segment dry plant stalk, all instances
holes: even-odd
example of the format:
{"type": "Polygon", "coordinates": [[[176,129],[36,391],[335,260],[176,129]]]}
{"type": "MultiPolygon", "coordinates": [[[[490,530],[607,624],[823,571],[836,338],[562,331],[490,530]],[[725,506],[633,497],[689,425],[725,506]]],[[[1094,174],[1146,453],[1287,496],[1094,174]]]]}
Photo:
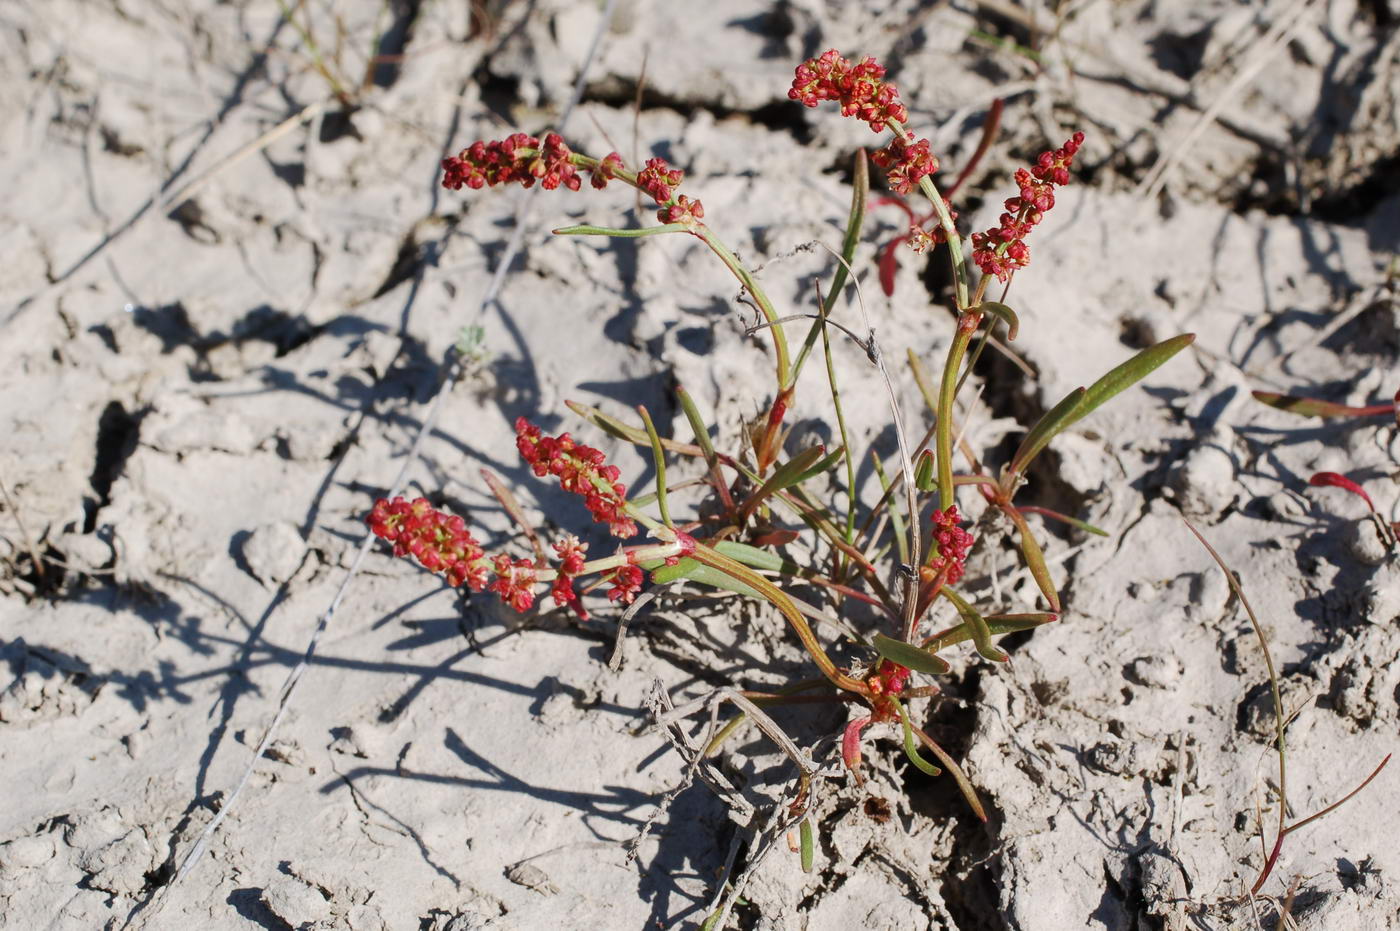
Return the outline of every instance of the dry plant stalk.
{"type": "Polygon", "coordinates": [[[1264,629],[1246,596],[1239,580],[1220,555],[1191,522],[1185,521],[1188,527],[1224,574],[1231,591],[1244,608],[1259,644],[1266,666],[1273,704],[1278,780],[1278,821],[1272,846],[1267,843],[1261,818],[1260,837],[1264,860],[1258,876],[1243,899],[1252,899],[1259,894],[1276,865],[1287,836],[1335,811],[1363,790],[1381,772],[1391,759],[1391,754],[1387,754],[1374,770],[1353,789],[1339,800],[1308,816],[1288,823],[1286,726],[1288,722],[1284,715],[1278,677],[1264,629]]]}

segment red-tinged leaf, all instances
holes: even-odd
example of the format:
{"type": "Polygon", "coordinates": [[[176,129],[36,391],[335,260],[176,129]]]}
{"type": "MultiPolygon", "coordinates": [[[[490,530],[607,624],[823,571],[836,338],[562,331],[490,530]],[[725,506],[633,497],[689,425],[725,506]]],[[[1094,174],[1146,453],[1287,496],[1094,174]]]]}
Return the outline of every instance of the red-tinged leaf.
{"type": "Polygon", "coordinates": [[[1374,503],[1366,491],[1358,484],[1346,477],[1338,473],[1325,471],[1314,474],[1309,480],[1309,485],[1321,487],[1333,487],[1340,488],[1362,498],[1373,513],[1375,509],[1374,503]]]}
{"type": "Polygon", "coordinates": [[[1061,610],[1059,598],[1042,551],[1023,515],[1015,507],[1003,507],[1003,511],[1008,515],[1017,526],[1022,552],[1032,576],[1049,604],[1052,612],[1058,614],[1061,610]]]}
{"type": "Polygon", "coordinates": [[[1105,537],[1110,536],[1107,532],[1087,522],[1044,507],[1034,506],[1018,506],[1023,513],[1033,513],[1071,525],[1092,534],[1105,537]]]}
{"type": "Polygon", "coordinates": [[[543,545],[530,522],[526,520],[523,511],[509,488],[501,482],[495,474],[483,468],[480,473],[492,493],[515,524],[522,530],[536,555],[538,561],[542,566],[547,559],[543,545]]]}
{"type": "Polygon", "coordinates": [[[891,241],[882,248],[878,264],[879,278],[882,289],[886,296],[894,296],[895,276],[898,268],[897,257],[897,249],[904,241],[903,237],[891,241]]]}
{"type": "Polygon", "coordinates": [[[899,198],[887,196],[879,196],[874,199],[874,206],[894,206],[900,208],[908,217],[910,224],[915,223],[915,214],[905,201],[899,198]]]}
{"type": "Polygon", "coordinates": [[[781,546],[790,543],[799,537],[799,531],[788,529],[768,531],[752,538],[751,543],[756,546],[781,546]]]}
{"type": "Polygon", "coordinates": [[[1019,320],[1014,311],[1008,306],[998,302],[985,301],[978,307],[983,311],[991,314],[1003,320],[1007,325],[1007,340],[1015,340],[1019,331],[1019,320]]]}
{"type": "Polygon", "coordinates": [[[1395,404],[1383,404],[1364,407],[1354,407],[1312,398],[1280,394],[1266,391],[1252,391],[1252,396],[1260,402],[1277,409],[1301,416],[1328,417],[1352,416],[1356,417],[1382,415],[1394,412],[1400,419],[1400,401],[1395,404]]]}

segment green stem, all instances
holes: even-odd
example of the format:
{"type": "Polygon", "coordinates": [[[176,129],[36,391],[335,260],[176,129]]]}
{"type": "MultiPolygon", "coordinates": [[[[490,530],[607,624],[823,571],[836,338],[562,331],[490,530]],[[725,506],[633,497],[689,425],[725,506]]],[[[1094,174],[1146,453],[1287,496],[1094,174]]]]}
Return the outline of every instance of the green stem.
{"type": "MultiPolygon", "coordinates": [[[[971,305],[969,299],[969,275],[966,261],[961,248],[961,238],[943,197],[928,175],[919,180],[920,190],[930,202],[946,236],[956,287],[957,303],[959,311],[966,311],[971,305]]],[[[887,123],[891,129],[902,141],[908,143],[910,136],[899,122],[892,120],[887,123]]]]}
{"type": "Polygon", "coordinates": [[[956,390],[958,373],[964,356],[982,315],[976,312],[964,313],[959,319],[956,334],[951,344],[943,373],[938,403],[935,435],[940,509],[946,512],[955,502],[955,489],[952,470],[953,423],[952,412],[956,390]]]}
{"type": "Polygon", "coordinates": [[[722,571],[752,588],[781,611],[818,668],[824,676],[840,689],[868,697],[869,691],[864,683],[841,672],[818,641],[806,619],[783,591],[762,576],[742,564],[703,544],[697,543],[691,557],[700,563],[722,571]]]}
{"type": "MultiPolygon", "coordinates": [[[[848,508],[846,518],[845,539],[848,544],[853,542],[857,505],[857,492],[854,463],[847,426],[841,403],[828,329],[822,324],[821,333],[828,380],[842,444],[845,450],[844,459],[847,483],[848,508]]],[[[822,320],[818,321],[819,325],[824,323],[829,310],[824,304],[822,310],[822,320]]]]}

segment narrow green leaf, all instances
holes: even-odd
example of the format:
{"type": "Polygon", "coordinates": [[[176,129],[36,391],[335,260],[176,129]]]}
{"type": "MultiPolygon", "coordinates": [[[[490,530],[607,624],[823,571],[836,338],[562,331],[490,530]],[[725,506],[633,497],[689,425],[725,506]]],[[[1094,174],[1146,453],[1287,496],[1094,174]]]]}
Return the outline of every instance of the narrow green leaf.
{"type": "Polygon", "coordinates": [[[925,448],[920,454],[915,466],[915,485],[921,491],[927,492],[932,491],[935,486],[934,456],[931,450],[925,448]]]}
{"type": "Polygon", "coordinates": [[[810,818],[804,818],[800,824],[799,830],[801,858],[801,867],[804,873],[812,873],[814,866],[814,851],[813,830],[810,818]]]}
{"type": "Polygon", "coordinates": [[[1083,386],[1075,389],[1041,417],[1023,439],[1011,461],[1009,471],[1014,474],[1021,473],[1057,433],[1061,431],[1071,422],[1075,410],[1082,402],[1088,391],[1083,386]]]}
{"type": "Polygon", "coordinates": [[[1074,421],[1084,417],[1113,397],[1142,379],[1194,342],[1195,334],[1181,334],[1142,350],[1133,357],[1110,371],[1089,387],[1082,404],[1075,410],[1074,421]]]}
{"type": "Polygon", "coordinates": [[[814,347],[818,335],[825,327],[823,318],[833,312],[849,275],[846,267],[854,263],[865,213],[869,187],[867,160],[864,149],[858,149],[854,161],[852,199],[841,252],[846,264],[837,263],[831,285],[820,309],[819,319],[815,320],[809,329],[790,374],[789,385],[795,385],[808,356],[814,347]]]}
{"type": "Polygon", "coordinates": [[[565,401],[566,405],[578,415],[591,422],[610,435],[638,445],[650,447],[650,439],[645,430],[632,427],[613,417],[589,405],[574,401],[565,401]]]}
{"type": "Polygon", "coordinates": [[[824,457],[810,468],[797,476],[789,485],[799,484],[826,472],[838,463],[845,454],[845,446],[840,446],[834,451],[824,457]]]}
{"type": "Polygon", "coordinates": [[[1109,533],[1087,522],[1048,508],[1036,506],[1023,506],[1019,509],[1024,513],[1035,513],[1045,517],[1065,523],[1092,534],[1104,537],[1110,537],[1109,533]]]}
{"type": "Polygon", "coordinates": [[[826,451],[822,445],[816,445],[800,452],[778,467],[744,506],[742,518],[747,519],[760,503],[772,495],[804,480],[826,451]]]}
{"type": "Polygon", "coordinates": [[[1003,320],[1007,325],[1007,340],[1015,340],[1019,330],[1019,321],[1014,311],[1006,305],[996,302],[986,301],[979,305],[980,310],[991,314],[1003,320]]]}
{"type": "Polygon", "coordinates": [[[625,229],[621,228],[609,228],[585,224],[555,229],[551,233],[558,235],[580,235],[603,236],[618,238],[636,238],[666,233],[681,232],[689,232],[689,227],[685,224],[676,223],[653,227],[625,229]]]}
{"type": "MultiPolygon", "coordinates": [[[[905,521],[898,504],[891,500],[888,510],[892,535],[895,541],[901,564],[910,562],[909,544],[906,538],[905,521]]],[[[878,453],[872,450],[871,457],[874,469],[881,486],[883,495],[882,500],[890,496],[891,486],[878,453]]]]}
{"type": "MultiPolygon", "coordinates": [[[[705,565],[689,557],[682,557],[677,564],[669,565],[659,562],[645,567],[652,570],[652,581],[658,584],[674,581],[682,578],[756,598],[762,597],[756,590],[722,570],[705,565]]],[[[725,540],[714,543],[713,549],[735,561],[753,568],[778,572],[795,576],[801,574],[801,568],[772,552],[738,542],[725,540]]]]}
{"type": "Polygon", "coordinates": [[[1076,389],[1046,414],[1026,436],[1013,459],[1010,468],[1011,473],[1021,473],[1052,438],[1155,370],[1193,342],[1195,334],[1182,334],[1145,349],[1110,371],[1086,389],[1076,389]]]}
{"type": "Polygon", "coordinates": [[[940,776],[942,772],[938,767],[924,759],[919,751],[918,745],[915,739],[914,729],[903,704],[896,699],[891,699],[900,717],[903,735],[903,745],[906,755],[915,766],[923,772],[934,777],[940,776]]]}
{"type": "Polygon", "coordinates": [[[653,583],[662,584],[682,579],[686,579],[716,588],[755,598],[763,597],[758,591],[722,570],[700,563],[690,557],[682,557],[675,565],[663,565],[651,572],[653,583]]]}
{"type": "MultiPolygon", "coordinates": [[[[983,822],[987,822],[987,815],[970,782],[956,761],[921,729],[911,725],[914,732],[924,744],[947,769],[974,813],[983,822]]],[[[895,699],[897,708],[899,703],[895,699]]]]}
{"type": "Polygon", "coordinates": [[[1103,537],[1108,537],[1111,535],[1106,531],[1080,519],[1065,515],[1057,515],[1060,519],[1079,529],[1091,534],[1103,537]]]}
{"type": "Polygon", "coordinates": [[[722,540],[712,545],[714,549],[732,559],[751,567],[773,571],[799,571],[796,565],[785,561],[774,552],[734,541],[722,540]]]}
{"type": "Polygon", "coordinates": [[[718,461],[708,433],[708,427],[690,395],[682,386],[676,386],[675,394],[688,420],[696,439],[696,443],[700,446],[707,464],[718,475],[718,461]]]}
{"type": "MultiPolygon", "coordinates": [[[[955,489],[952,470],[953,458],[953,407],[958,384],[958,372],[974,332],[969,323],[975,319],[975,315],[963,314],[950,346],[941,380],[935,426],[935,446],[937,463],[939,508],[945,511],[955,504],[955,489]]],[[[940,201],[936,206],[943,207],[940,201]]],[[[950,238],[950,249],[953,244],[950,238]]]]}
{"type": "Polygon", "coordinates": [[[1045,597],[1053,612],[1057,613],[1061,610],[1059,598],[1042,551],[1022,514],[1015,507],[1004,507],[1003,511],[1008,514],[1016,525],[1019,533],[1022,552],[1031,573],[1042,593],[1045,597]]]}
{"type": "MultiPolygon", "coordinates": [[[[1019,614],[987,615],[984,619],[992,636],[997,636],[1031,629],[1058,620],[1058,615],[1051,613],[1027,613],[1019,614]]],[[[937,653],[949,647],[972,639],[972,630],[966,622],[934,635],[924,641],[923,647],[937,653]]]]}
{"type": "Polygon", "coordinates": [[[979,655],[991,662],[1009,662],[1009,655],[995,646],[991,639],[992,633],[985,619],[965,600],[950,588],[943,586],[938,593],[952,603],[967,626],[979,655]]]}
{"type": "Polygon", "coordinates": [[[644,423],[649,443],[651,447],[656,475],[656,499],[662,522],[668,528],[674,527],[670,514],[666,482],[666,469],[665,456],[660,437],[645,405],[638,405],[637,410],[644,423]]]}
{"type": "Polygon", "coordinates": [[[880,633],[875,633],[872,643],[873,648],[884,658],[913,670],[931,675],[945,675],[951,671],[950,665],[944,660],[925,648],[889,637],[880,633]]]}

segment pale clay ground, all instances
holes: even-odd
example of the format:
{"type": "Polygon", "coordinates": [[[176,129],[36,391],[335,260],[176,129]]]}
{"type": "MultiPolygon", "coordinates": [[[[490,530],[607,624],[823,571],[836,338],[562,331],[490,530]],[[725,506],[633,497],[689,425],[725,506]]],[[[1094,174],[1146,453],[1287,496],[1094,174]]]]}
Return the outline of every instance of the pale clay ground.
{"type": "MultiPolygon", "coordinates": [[[[48,0],[0,8],[4,267],[0,271],[0,475],[9,494],[0,521],[0,924],[7,928],[615,929],[695,925],[735,836],[723,804],[699,783],[681,792],[630,865],[622,848],[684,769],[643,711],[654,678],[680,697],[811,674],[781,621],[769,612],[665,597],[635,623],[618,673],[606,668],[616,622],[605,610],[585,627],[547,611],[523,628],[487,595],[468,600],[375,546],[352,582],[269,752],[188,876],[173,871],[231,793],[276,709],[279,690],[356,556],[366,510],[398,474],[461,326],[480,323],[488,358],[455,385],[409,473],[409,493],[440,493],[501,546],[509,526],[478,476],[487,467],[509,480],[531,514],[579,530],[583,510],[521,469],[509,425],[521,413],[599,444],[642,483],[651,465],[573,418],[563,400],[657,412],[663,432],[689,437],[669,386],[685,383],[728,440],[771,390],[768,344],[746,337],[733,283],[694,239],[563,240],[546,231],[571,221],[635,222],[627,190],[533,197],[523,251],[492,306],[480,307],[511,233],[521,191],[442,192],[436,162],[473,139],[553,126],[600,26],[602,4],[561,0],[507,3],[388,3],[382,49],[393,56],[349,119],[335,100],[244,157],[224,159],[329,93],[274,1],[48,0]],[[53,561],[39,579],[18,522],[53,561]]],[[[1059,440],[1031,493],[1107,529],[1109,540],[1046,531],[1066,616],[1017,643],[1009,668],[959,656],[942,701],[915,711],[958,753],[993,816],[978,824],[946,782],[907,772],[887,731],[867,750],[868,785],[825,784],[815,873],[780,846],[751,879],[732,928],[1111,929],[1258,927],[1250,906],[1230,906],[1260,868],[1255,806],[1274,781],[1265,668],[1245,616],[1180,517],[1190,515],[1238,572],[1270,631],[1290,711],[1290,798],[1299,817],[1342,795],[1398,744],[1400,563],[1377,547],[1356,498],[1305,485],[1315,470],[1347,471],[1395,518],[1400,441],[1394,423],[1305,421],[1255,404],[1249,390],[1312,391],[1346,403],[1373,403],[1400,388],[1400,329],[1388,267],[1400,243],[1400,7],[1394,2],[1070,2],[986,3],[624,0],[615,4],[567,135],[582,151],[671,158],[723,237],[758,264],[815,238],[836,246],[848,202],[847,165],[868,130],[785,101],[794,64],[829,47],[881,57],[952,176],[968,159],[990,101],[1007,98],[1000,141],[965,187],[964,228],[992,222],[1014,165],[1083,128],[1082,173],[1032,241],[1036,259],[1011,290],[1035,382],[998,360],[968,412],[969,440],[983,448],[1150,341],[1192,330],[1197,345],[1059,440]],[[870,818],[870,794],[890,800],[892,820],[870,818]],[[1144,195],[1165,158],[1162,194],[1144,195]]],[[[1297,890],[1293,919],[1311,929],[1400,929],[1398,771],[1388,770],[1344,809],[1291,838],[1265,895],[1297,890]]],[[[874,285],[873,250],[901,230],[896,210],[874,209],[859,256],[866,304],[890,360],[912,347],[935,369],[952,328],[924,285],[925,260],[903,255],[894,301],[874,285]]],[[[894,454],[884,390],[860,351],[836,346],[857,441],[894,454]]],[[[340,4],[343,42],[325,3],[308,2],[322,52],[359,78],[380,4],[340,4]]],[[[1035,589],[992,529],[969,578],[984,603],[1033,610],[1035,589]]],[[[736,742],[724,765],[771,800],[791,774],[755,732],[736,742]]],[[[780,304],[801,310],[830,261],[806,254],[769,264],[763,278],[780,304]]],[[[830,416],[819,365],[810,369],[793,419],[806,437],[830,416]]],[[[806,745],[837,732],[842,714],[829,710],[777,716],[806,745]]],[[[908,372],[896,370],[906,419],[925,416],[908,372]]]]}

